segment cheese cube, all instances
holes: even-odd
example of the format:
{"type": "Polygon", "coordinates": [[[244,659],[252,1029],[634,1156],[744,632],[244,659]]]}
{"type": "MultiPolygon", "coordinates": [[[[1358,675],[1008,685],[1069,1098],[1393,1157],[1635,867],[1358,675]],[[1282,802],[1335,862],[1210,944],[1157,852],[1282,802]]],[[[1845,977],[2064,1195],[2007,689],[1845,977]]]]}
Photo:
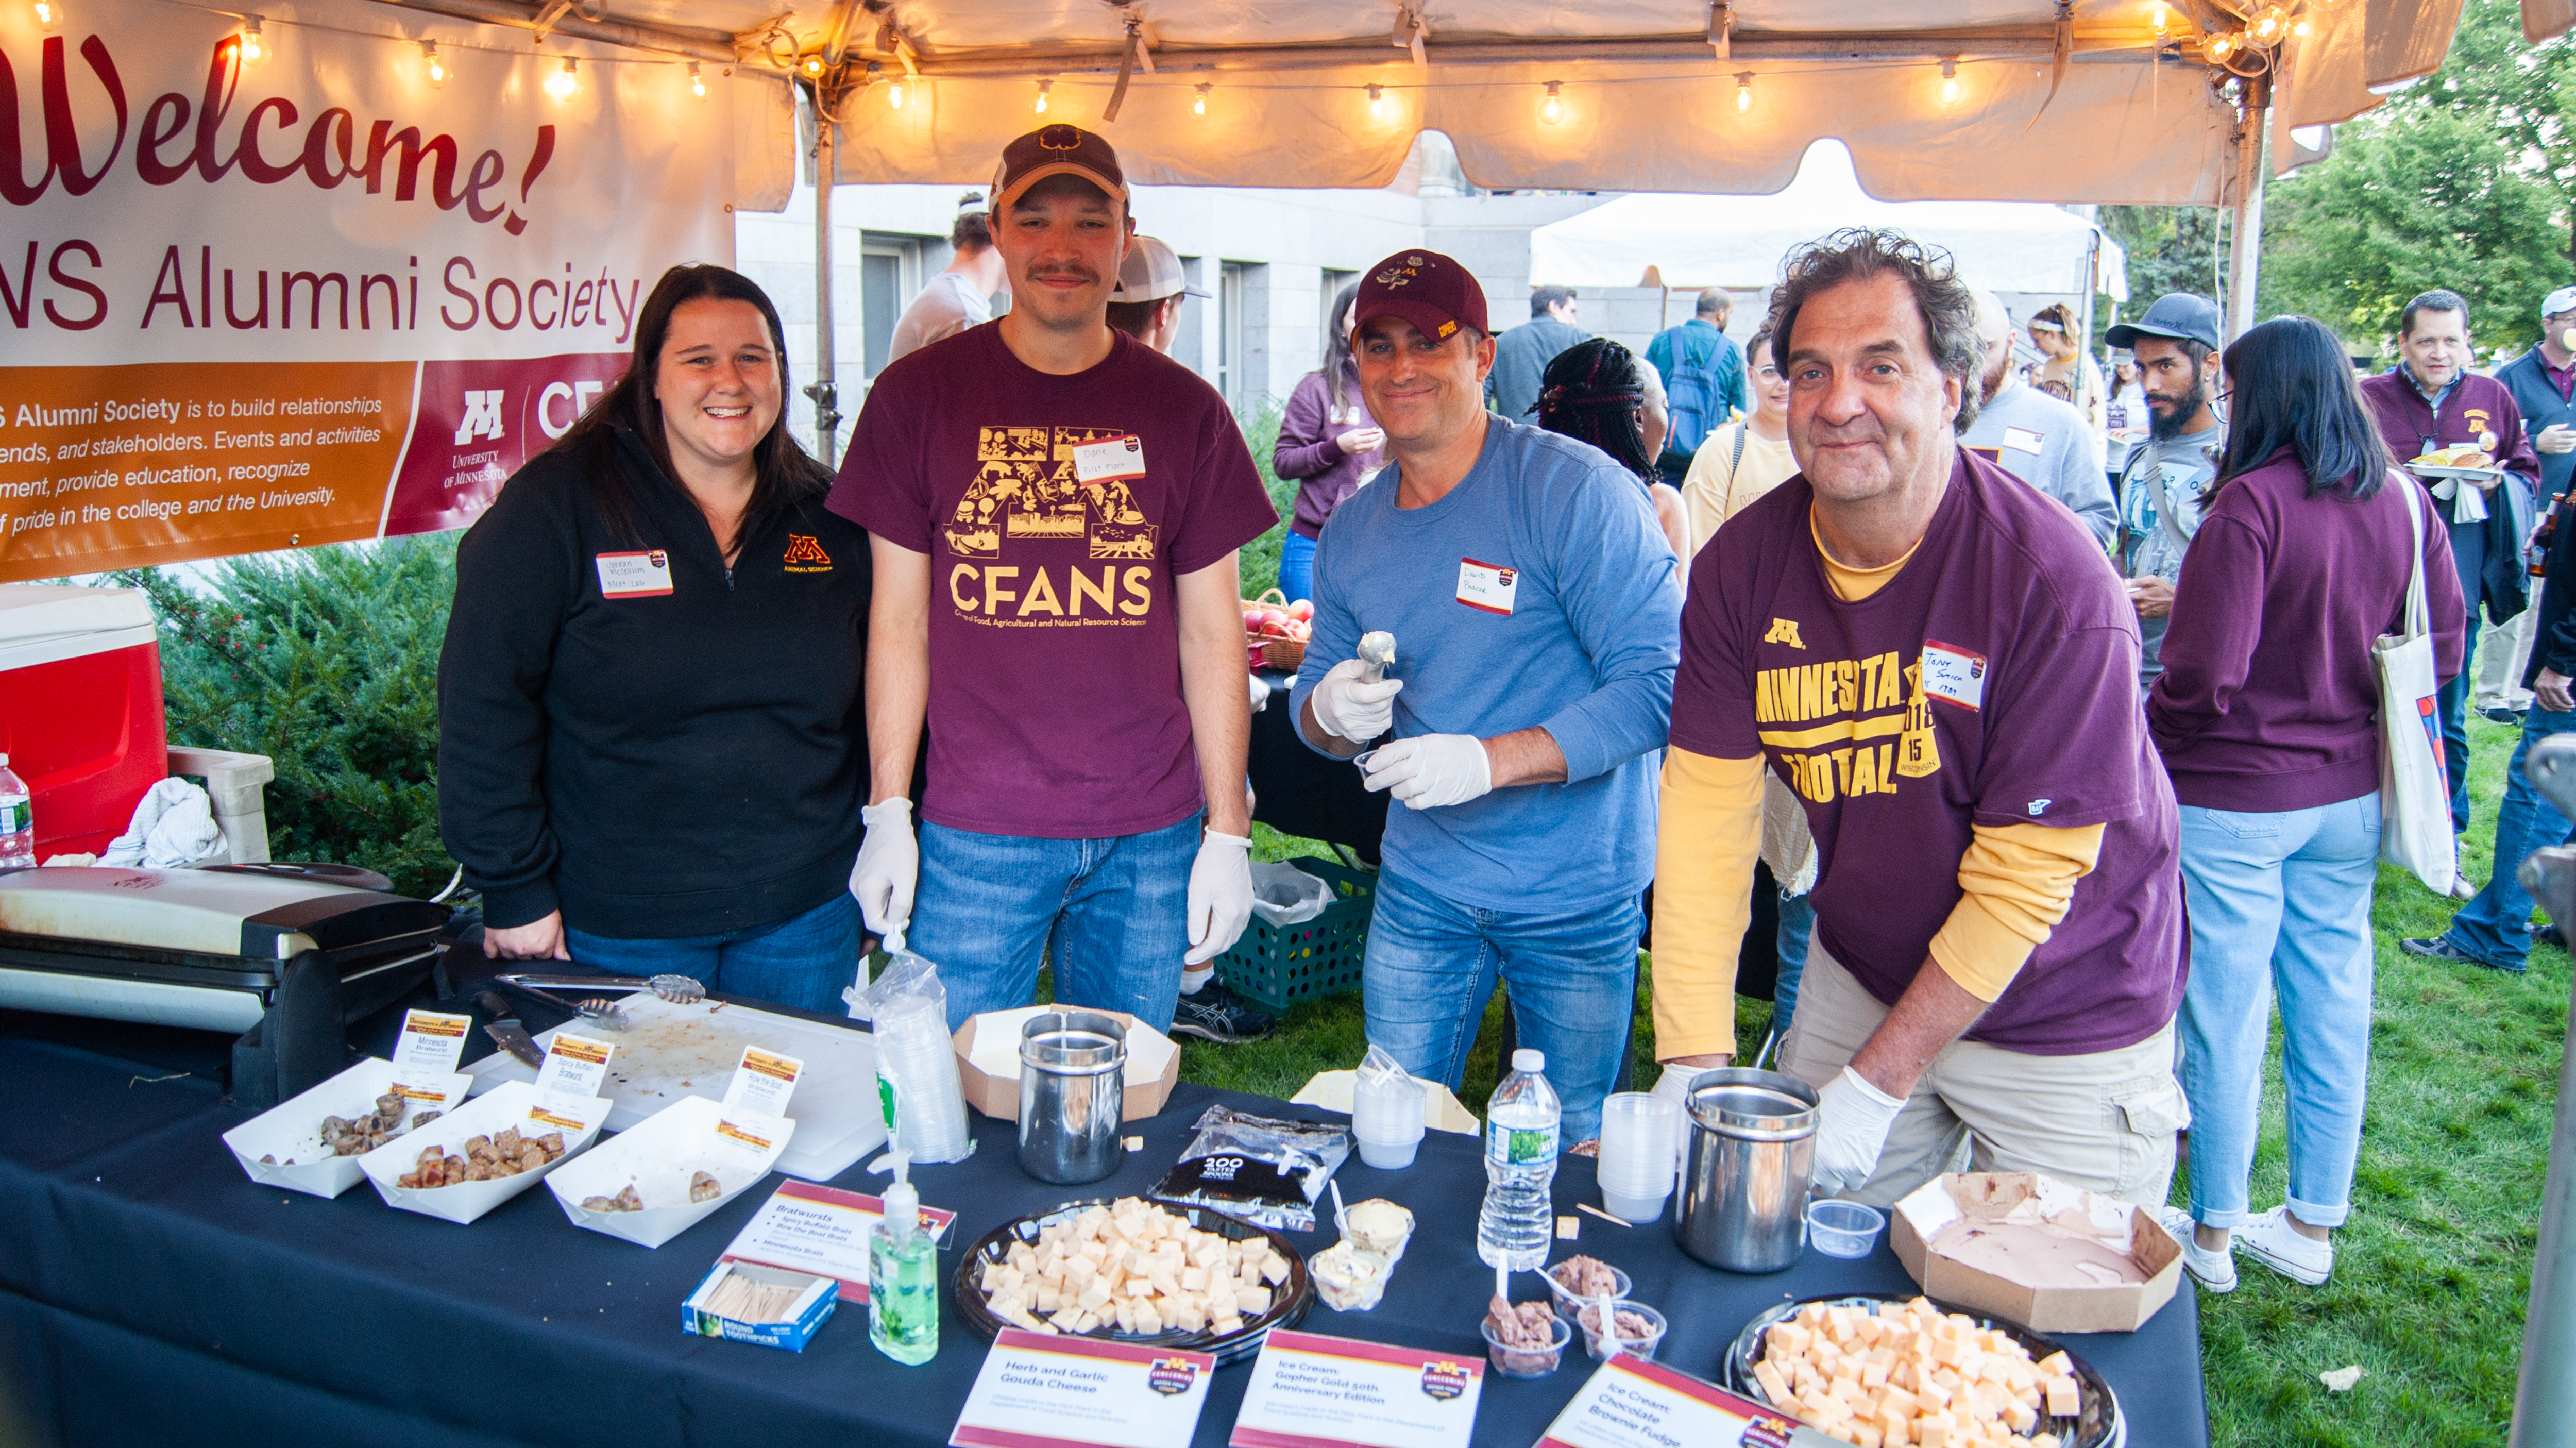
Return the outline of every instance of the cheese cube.
{"type": "Polygon", "coordinates": [[[1762,1391],[1765,1401],[1776,1407],[1787,1404],[1792,1396],[1787,1383],[1782,1378],[1778,1370],[1767,1360],[1754,1365],[1753,1374],[1762,1391]]]}
{"type": "Polygon", "coordinates": [[[1946,1409],[1952,1401],[1953,1397],[1950,1387],[1940,1381],[1937,1374],[1919,1379],[1912,1389],[1920,1401],[1934,1410],[1946,1409]]]}
{"type": "Polygon", "coordinates": [[[1833,1398],[1849,1403],[1857,1403],[1867,1399],[1868,1394],[1858,1382],[1848,1378],[1836,1378],[1833,1382],[1829,1394],[1833,1398]]]}
{"type": "Polygon", "coordinates": [[[1950,1423],[1945,1419],[1936,1417],[1919,1419],[1914,1426],[1915,1441],[1923,1448],[1953,1448],[1950,1423]]]}
{"type": "Polygon", "coordinates": [[[1042,1313],[1053,1313],[1062,1307],[1062,1295],[1056,1283],[1042,1279],[1036,1285],[1032,1299],[1033,1309],[1042,1313]]]}
{"type": "Polygon", "coordinates": [[[1078,1252],[1063,1259],[1063,1279],[1067,1285],[1077,1291],[1089,1284],[1099,1272],[1099,1264],[1095,1259],[1078,1252]]]}
{"type": "Polygon", "coordinates": [[[1883,1438],[1883,1448],[1911,1448],[1914,1443],[1911,1420],[1900,1417],[1891,1417],[1882,1422],[1883,1438]]]}
{"type": "Polygon", "coordinates": [[[1811,1302],[1800,1309],[1796,1319],[1800,1324],[1811,1329],[1820,1329],[1826,1320],[1827,1306],[1820,1302],[1811,1302]]]}
{"type": "Polygon", "coordinates": [[[1106,1278],[1096,1276],[1086,1284],[1076,1298],[1077,1306],[1096,1313],[1101,1311],[1112,1301],[1114,1294],[1112,1286],[1106,1278]]]}
{"type": "Polygon", "coordinates": [[[2034,1366],[2037,1375],[2043,1379],[2051,1377],[2071,1375],[2073,1370],[2071,1360],[2066,1352],[2060,1350],[2037,1362],[2034,1366]]]}
{"type": "Polygon", "coordinates": [[[2038,1416],[2035,1409],[2015,1398],[2006,1404],[2004,1421],[2017,1432],[2026,1432],[2035,1426],[2038,1416]]]}
{"type": "Polygon", "coordinates": [[[1155,1285],[1149,1278],[1139,1276],[1128,1279],[1123,1285],[1122,1291],[1126,1297],[1138,1299],[1152,1298],[1156,1290],[1155,1285]]]}
{"type": "Polygon", "coordinates": [[[2059,1440],[2055,1434],[2047,1432],[2040,1432],[2032,1436],[2031,1441],[2032,1448],[2059,1448],[2059,1440]]]}
{"type": "Polygon", "coordinates": [[[1219,1315],[1213,1316],[1209,1324],[1209,1330],[1220,1335],[1238,1332],[1242,1327],[1242,1320],[1236,1312],[1227,1311],[1219,1315]]]}
{"type": "Polygon", "coordinates": [[[1772,1329],[1788,1353],[1801,1356],[1806,1353],[1814,1341],[1814,1334],[1811,1328],[1795,1322],[1783,1322],[1772,1329]]]}
{"type": "Polygon", "coordinates": [[[1182,1269],[1178,1275],[1178,1285],[1180,1290],[1190,1292],[1204,1292],[1208,1286],[1208,1272],[1203,1266],[1191,1265],[1182,1269]]]}
{"type": "Polygon", "coordinates": [[[1838,1339],[1849,1335],[1853,1329],[1853,1314],[1851,1309],[1844,1306],[1830,1305],[1825,1308],[1825,1321],[1827,1334],[1838,1339]]]}
{"type": "Polygon", "coordinates": [[[1114,1318],[1120,1332],[1134,1332],[1134,1315],[1137,1304],[1135,1298],[1119,1297],[1113,1301],[1114,1318]]]}
{"type": "Polygon", "coordinates": [[[1164,1327],[1163,1317],[1156,1304],[1151,1299],[1137,1302],[1131,1314],[1134,1332],[1149,1335],[1161,1332],[1164,1327]]]}
{"type": "Polygon", "coordinates": [[[1167,1327],[1189,1332],[1200,1332],[1206,1326],[1206,1313],[1203,1299],[1186,1295],[1165,1305],[1165,1320],[1167,1327]]]}
{"type": "Polygon", "coordinates": [[[1902,1387],[1891,1385],[1880,1390],[1877,1399],[1883,1410],[1910,1419],[1915,1416],[1919,1406],[1919,1398],[1902,1387]]]}
{"type": "Polygon", "coordinates": [[[2049,1378],[2045,1388],[2047,1410],[2051,1416],[2074,1416],[2081,1410],[2079,1382],[2069,1374],[2049,1378]]]}
{"type": "Polygon", "coordinates": [[[1883,1440],[1882,1430],[1874,1424],[1863,1422],[1849,1424],[1847,1441],[1859,1448],[1882,1448],[1883,1440]]]}
{"type": "Polygon", "coordinates": [[[1257,1317],[1269,1310],[1271,1303],[1271,1294],[1267,1288],[1252,1286],[1236,1288],[1234,1295],[1236,1306],[1241,1313],[1257,1317]]]}
{"type": "Polygon", "coordinates": [[[1288,1274],[1288,1268],[1284,1260],[1276,1253],[1268,1255],[1260,1271],[1260,1277],[1266,1283],[1275,1287],[1284,1281],[1288,1274]]]}

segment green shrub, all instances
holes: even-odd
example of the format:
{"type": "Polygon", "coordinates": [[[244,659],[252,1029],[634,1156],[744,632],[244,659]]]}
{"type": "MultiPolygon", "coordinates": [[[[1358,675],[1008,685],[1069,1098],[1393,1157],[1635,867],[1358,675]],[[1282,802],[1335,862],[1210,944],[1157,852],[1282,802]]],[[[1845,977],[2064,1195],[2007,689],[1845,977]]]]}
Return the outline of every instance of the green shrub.
{"type": "Polygon", "coordinates": [[[114,581],[146,591],[158,614],[170,742],[268,755],[277,773],[264,794],[273,857],[347,863],[383,872],[401,893],[425,897],[445,887],[454,868],[436,829],[437,665],[453,591],[456,534],[377,544],[344,545],[230,559],[208,566],[193,584],[171,569],[125,571],[114,581]]]}
{"type": "Polygon", "coordinates": [[[1298,486],[1297,481],[1278,478],[1271,461],[1284,413],[1279,403],[1265,398],[1249,418],[1238,418],[1261,478],[1282,521],[1241,550],[1239,563],[1241,596],[1251,599],[1276,585],[1282,547],[1298,486]]]}

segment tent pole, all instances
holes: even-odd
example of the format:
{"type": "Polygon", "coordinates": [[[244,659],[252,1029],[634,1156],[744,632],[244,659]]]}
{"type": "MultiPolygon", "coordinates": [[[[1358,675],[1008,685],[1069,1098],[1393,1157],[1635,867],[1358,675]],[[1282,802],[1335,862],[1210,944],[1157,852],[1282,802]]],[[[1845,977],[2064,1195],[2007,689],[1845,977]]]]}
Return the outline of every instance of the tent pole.
{"type": "Polygon", "coordinates": [[[836,435],[841,415],[837,409],[832,201],[836,172],[834,126],[824,107],[822,86],[818,85],[807,90],[816,118],[814,215],[816,258],[815,306],[817,329],[816,380],[803,389],[814,402],[817,457],[829,468],[838,466],[836,435]]]}
{"type": "MultiPolygon", "coordinates": [[[[2571,1037],[2563,1060],[2537,1240],[2530,1281],[2515,1414],[2510,1441],[2514,1448],[2563,1448],[2576,1441],[2576,1211],[2571,1211],[2570,1195],[2576,1195],[2576,1037],[2571,1037]]],[[[2550,848],[2537,851],[2520,867],[2519,880],[2536,894],[2555,919],[2576,919],[2576,849],[2550,848]]],[[[2555,806],[2576,805],[2576,742],[2552,738],[2532,750],[2524,765],[2528,779],[2555,806]]]]}
{"type": "Polygon", "coordinates": [[[2269,74],[2245,79],[2243,83],[2242,119],[2237,138],[2237,169],[2227,283],[2227,337],[2231,342],[2254,323],[2265,179],[2268,170],[2266,136],[2271,87],[2269,74]]]}

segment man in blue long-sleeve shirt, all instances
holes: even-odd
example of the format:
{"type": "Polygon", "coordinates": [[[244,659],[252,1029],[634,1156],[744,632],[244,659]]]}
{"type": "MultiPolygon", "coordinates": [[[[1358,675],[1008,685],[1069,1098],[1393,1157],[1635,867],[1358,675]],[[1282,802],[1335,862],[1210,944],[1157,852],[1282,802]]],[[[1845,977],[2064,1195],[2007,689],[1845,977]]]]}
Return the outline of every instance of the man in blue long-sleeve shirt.
{"type": "Polygon", "coordinates": [[[1568,1143],[1594,1138],[1627,1041],[1641,918],[1638,896],[1653,874],[1656,799],[1651,757],[1667,734],[1678,647],[1679,594],[1672,555],[1637,480],[1591,446],[1486,414],[1480,400],[1494,354],[1482,291],[1462,266],[1433,252],[1395,255],[1366,274],[1356,303],[1359,381],[1395,466],[1341,505],[1324,528],[1315,563],[1315,631],[1293,701],[1305,742],[1329,756],[1351,759],[1388,732],[1396,737],[1366,757],[1367,784],[1407,806],[1390,814],[1363,982],[1369,1037],[1417,1075],[1456,1087],[1497,978],[1507,983],[1521,1043],[1545,1052],[1568,1143]],[[1370,682],[1354,654],[1363,632],[1393,633],[1396,659],[1384,682],[1370,682]]]}

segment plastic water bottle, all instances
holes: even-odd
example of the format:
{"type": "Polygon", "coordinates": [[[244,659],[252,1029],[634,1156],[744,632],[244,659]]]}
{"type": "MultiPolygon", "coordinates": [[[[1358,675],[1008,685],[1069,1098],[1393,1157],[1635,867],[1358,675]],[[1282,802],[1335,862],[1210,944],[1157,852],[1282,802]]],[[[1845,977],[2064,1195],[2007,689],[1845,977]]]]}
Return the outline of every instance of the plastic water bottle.
{"type": "Polygon", "coordinates": [[[36,866],[31,796],[28,786],[8,767],[8,755],[0,752],[0,869],[36,866]]]}
{"type": "Polygon", "coordinates": [[[1519,1270],[1539,1269],[1548,1255],[1553,1225],[1551,1187],[1560,1147],[1561,1106],[1544,1073],[1544,1053],[1525,1048],[1514,1051],[1511,1072],[1500,1082],[1489,1100],[1485,1133],[1485,1162],[1489,1183],[1478,1223],[1478,1254],[1487,1265],[1519,1270]]]}

